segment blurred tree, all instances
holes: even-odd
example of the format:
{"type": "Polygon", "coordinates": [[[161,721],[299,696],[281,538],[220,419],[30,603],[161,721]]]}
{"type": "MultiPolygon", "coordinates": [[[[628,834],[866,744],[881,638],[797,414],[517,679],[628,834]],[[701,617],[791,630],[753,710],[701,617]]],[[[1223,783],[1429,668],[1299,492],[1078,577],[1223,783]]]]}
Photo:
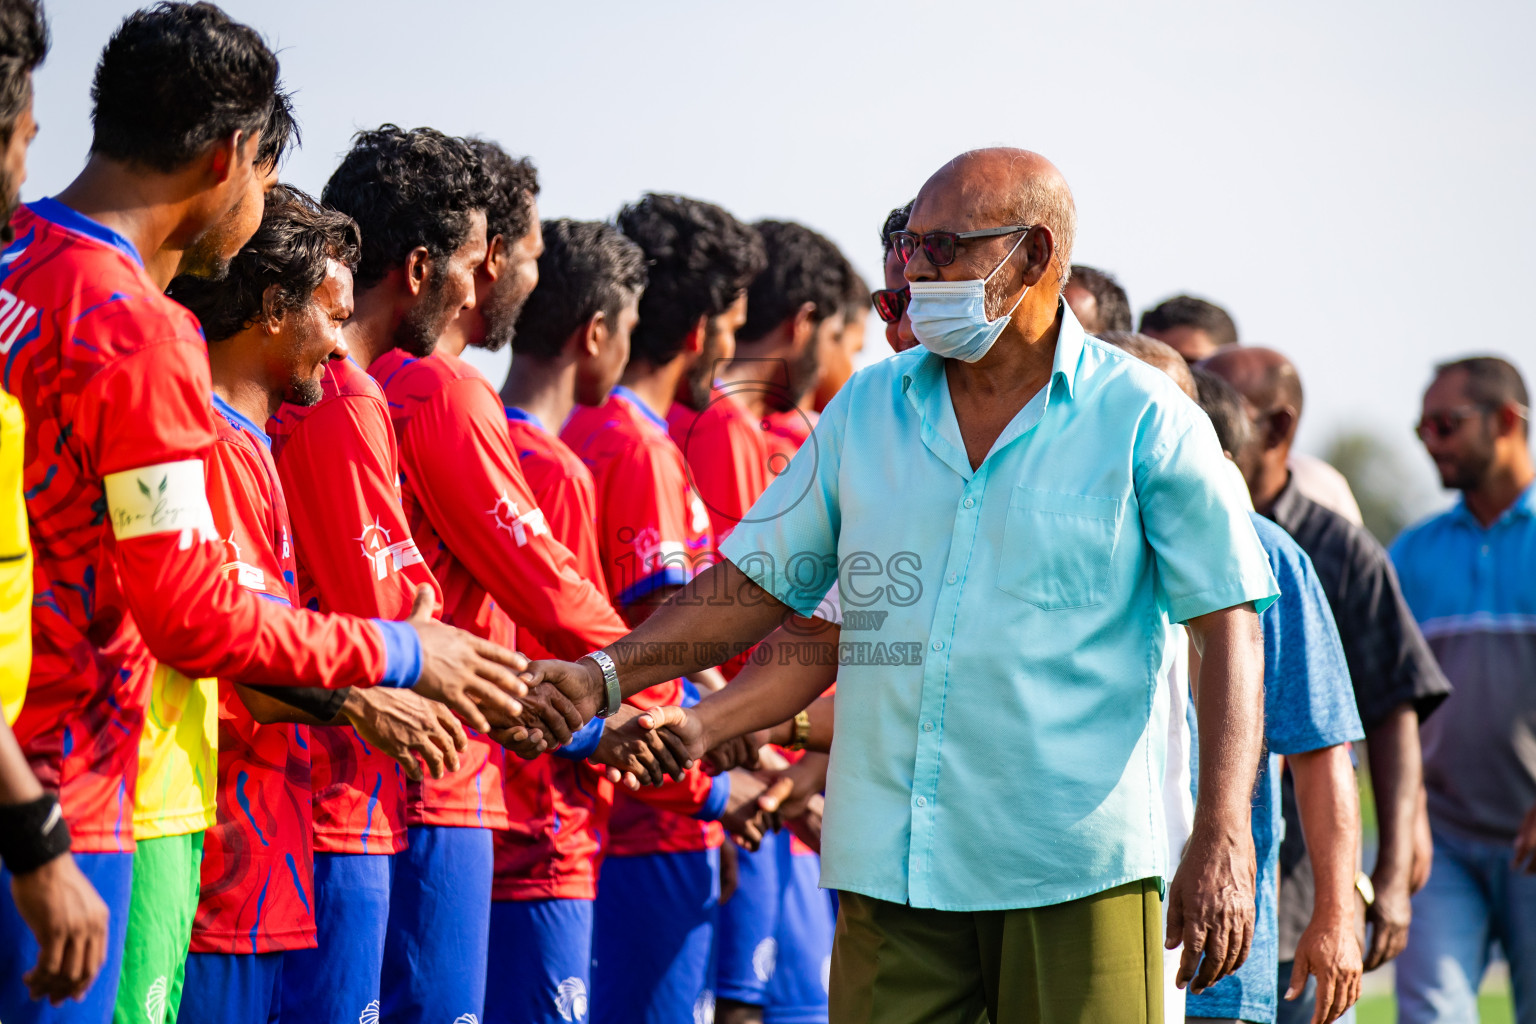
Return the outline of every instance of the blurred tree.
{"type": "Polygon", "coordinates": [[[1346,477],[1359,505],[1365,527],[1385,546],[1413,519],[1416,495],[1399,450],[1379,434],[1365,429],[1352,428],[1335,435],[1322,457],[1346,477]]]}

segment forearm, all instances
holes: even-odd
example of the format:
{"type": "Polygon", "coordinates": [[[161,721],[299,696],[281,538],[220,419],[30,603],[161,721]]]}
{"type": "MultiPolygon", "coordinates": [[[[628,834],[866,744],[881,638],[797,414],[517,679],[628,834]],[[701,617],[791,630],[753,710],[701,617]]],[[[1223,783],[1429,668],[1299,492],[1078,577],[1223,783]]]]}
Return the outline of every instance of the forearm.
{"type": "Polygon", "coordinates": [[[1262,747],[1263,711],[1263,647],[1259,620],[1250,605],[1212,613],[1193,620],[1188,625],[1202,656],[1196,708],[1200,741],[1199,794],[1193,826],[1195,835],[1250,833],[1251,799],[1262,747]]]}
{"type": "Polygon", "coordinates": [[[1417,716],[1412,706],[1405,704],[1367,733],[1367,756],[1379,823],[1379,848],[1373,880],[1378,888],[1407,883],[1412,872],[1415,821],[1422,782],[1422,769],[1417,716]]]}
{"type": "Polygon", "coordinates": [[[792,613],[789,608],[770,595],[728,561],[721,561],[693,578],[624,638],[605,648],[616,664],[623,696],[630,696],[654,685],[719,664],[732,654],[761,640],[792,613]],[[725,651],[726,658],[715,657],[725,651]]]}
{"type": "Polygon", "coordinates": [[[16,804],[34,801],[43,795],[43,788],[31,770],[23,750],[9,727],[0,719],[0,804],[16,804]]]}
{"type": "Polygon", "coordinates": [[[1358,858],[1360,823],[1354,772],[1345,745],[1337,745],[1288,757],[1295,784],[1298,809],[1315,880],[1313,917],[1352,921],[1354,916],[1354,882],[1358,858]]]}
{"type": "MultiPolygon", "coordinates": [[[[837,667],[834,658],[840,627],[814,618],[807,627],[775,631],[762,645],[772,654],[760,663],[754,658],[725,689],[704,699],[695,709],[702,722],[711,747],[737,736],[786,723],[808,706],[835,681],[837,667]],[[814,652],[814,657],[799,656],[814,652]]],[[[792,725],[783,739],[775,735],[774,741],[786,746],[792,737],[792,725]]],[[[830,740],[830,714],[825,714],[825,739],[830,740]]]]}
{"type": "MultiPolygon", "coordinates": [[[[804,744],[804,749],[809,752],[830,753],[834,729],[835,697],[822,697],[812,702],[805,710],[810,720],[810,730],[804,744]]],[[[794,740],[794,723],[791,719],[771,728],[768,742],[788,747],[794,740]]]]}

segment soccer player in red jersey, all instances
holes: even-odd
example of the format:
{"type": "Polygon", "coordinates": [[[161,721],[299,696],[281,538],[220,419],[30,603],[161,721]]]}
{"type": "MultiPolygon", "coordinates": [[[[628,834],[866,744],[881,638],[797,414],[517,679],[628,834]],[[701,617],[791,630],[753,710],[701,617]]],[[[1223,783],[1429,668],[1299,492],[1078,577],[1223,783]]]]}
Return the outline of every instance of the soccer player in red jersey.
{"type": "MultiPolygon", "coordinates": [[[[397,443],[384,393],[365,367],[402,338],[434,337],[472,291],[460,264],[442,255],[441,226],[460,216],[451,175],[438,175],[428,152],[412,175],[380,175],[377,186],[397,191],[427,183],[412,194],[408,216],[385,226],[392,245],[433,251],[401,262],[417,274],[413,284],[405,272],[384,274],[361,290],[357,313],[342,326],[349,354],[327,364],[320,403],[309,407],[288,403],[269,422],[280,477],[292,504],[302,602],[318,609],[392,617],[410,605],[418,586],[430,586],[439,609],[442,592],[424,560],[401,504],[397,443]]],[[[407,782],[387,753],[349,729],[317,731],[311,746],[313,791],[317,949],[289,957],[283,980],[285,1007],[309,1020],[351,1024],[381,999],[381,981],[390,909],[392,859],[408,845],[407,782]]],[[[407,137],[397,129],[385,128],[364,137],[401,142],[407,137]]]]}
{"type": "MultiPolygon", "coordinates": [[[[523,471],[555,538],[570,548],[583,575],[607,594],[604,564],[598,541],[596,488],[591,471],[551,428],[566,421],[575,405],[593,407],[604,403],[624,368],[646,276],[643,252],[611,225],[556,220],[543,225],[545,250],[539,259],[540,281],[516,323],[514,367],[502,392],[510,437],[523,471]]],[[[583,1019],[589,1009],[593,905],[613,800],[613,787],[589,766],[567,760],[582,746],[579,737],[553,757],[507,758],[505,785],[510,825],[496,836],[496,868],[486,1009],[486,1024],[522,1024],[583,1019]]],[[[697,769],[674,782],[637,793],[638,800],[691,815],[706,806],[715,785],[697,769]]],[[[680,683],[632,697],[630,704],[644,707],[683,696],[680,683]]],[[[524,641],[528,651],[543,653],[537,642],[524,641]]],[[[600,743],[615,735],[612,723],[600,743]]]]}
{"type": "MultiPolygon", "coordinates": [[[[326,201],[357,218],[364,234],[359,311],[379,302],[368,293],[399,276],[411,284],[429,256],[442,261],[445,271],[423,316],[404,322],[392,340],[397,347],[373,356],[368,368],[387,396],[399,447],[406,518],[445,596],[444,619],[503,643],[511,642],[515,622],[546,649],[578,656],[626,632],[605,596],[578,572],[570,551],[554,540],[517,464],[501,405],[487,381],[451,348],[477,338],[488,345],[504,338],[537,278],[538,230],[531,165],[496,166],[467,142],[422,129],[408,133],[395,130],[361,136],[326,186],[326,201]],[[453,216],[423,224],[416,196],[431,187],[454,191],[453,216]],[[443,334],[454,318],[477,310],[471,330],[443,334]],[[485,278],[485,295],[477,295],[477,277],[485,278]]],[[[476,736],[458,773],[414,786],[408,802],[409,848],[396,856],[381,1015],[482,1014],[493,866],[491,831],[507,826],[502,780],[502,749],[485,737],[476,736]]]]}
{"type": "MultiPolygon", "coordinates": [[[[638,622],[714,558],[707,510],[690,489],[685,462],[662,417],[682,386],[701,401],[708,395],[710,365],[700,360],[710,322],[739,309],[745,286],[762,264],[761,246],[754,234],[717,207],[682,197],[650,195],[620,212],[618,227],[643,250],[650,269],[623,383],[602,407],[577,409],[561,434],[593,473],[598,497],[598,546],[611,594],[630,623],[638,622]]],[[[700,801],[696,810],[660,809],[619,793],[615,800],[608,852],[594,910],[593,1021],[682,1021],[712,1002],[711,959],[714,920],[719,894],[719,850],[724,832],[713,820],[756,794],[720,775],[712,782],[694,772],[683,784],[700,801]],[[632,937],[647,934],[652,941],[637,946],[632,937]]],[[[657,687],[634,696],[646,706],[669,699],[657,687]]],[[[691,683],[677,682],[675,692],[696,694],[691,683]]]]}
{"type": "MultiPolygon", "coordinates": [[[[360,254],[356,224],[295,191],[280,186],[269,195],[262,225],[219,282],[178,277],[169,292],[197,314],[209,340],[216,394],[240,392],[241,411],[253,422],[276,422],[267,418],[286,397],[289,413],[315,408],[345,351],[341,333],[353,307],[351,266],[360,254]],[[316,354],[313,368],[304,359],[316,354]]],[[[295,691],[274,686],[265,691],[280,700],[299,704],[317,722],[336,722],[340,727],[313,730],[305,744],[306,771],[312,752],[337,749],[374,759],[377,780],[372,799],[378,804],[385,779],[401,790],[397,770],[419,777],[418,752],[435,775],[454,765],[465,741],[462,728],[445,708],[407,691],[378,689],[321,692],[310,702],[293,702],[295,691]]],[[[333,929],[331,952],[350,950],[329,975],[329,996],[304,1005],[306,1019],[324,1020],[326,999],[345,1002],[349,1024],[377,997],[379,956],[374,957],[369,982],[348,984],[355,959],[368,960],[368,935],[377,932],[380,955],[386,906],[375,905],[364,885],[322,905],[319,887],[312,890],[304,911],[315,910],[309,932],[316,932],[323,912],[345,918],[350,930],[333,929]]],[[[253,951],[208,926],[229,896],[206,894],[195,949],[247,954],[253,951]]],[[[230,702],[227,687],[222,700],[238,744],[251,726],[238,701],[230,702]]],[[[306,961],[319,955],[307,952],[284,957],[283,996],[290,996],[290,975],[305,975],[306,961]]],[[[228,821],[209,835],[208,856],[228,855],[228,821]]],[[[304,863],[308,863],[310,785],[303,791],[304,863]]],[[[220,778],[230,778],[228,746],[221,743],[220,778]]],[[[309,518],[324,514],[302,498],[294,502],[309,518]]],[[[278,936],[272,949],[294,949],[292,935],[278,936]]],[[[266,464],[268,457],[245,442],[240,450],[266,464]]],[[[256,731],[269,743],[288,726],[256,731]]],[[[220,976],[204,960],[202,984],[220,976]]],[[[294,582],[302,599],[311,581],[300,575],[294,582]]],[[[386,866],[381,878],[387,890],[387,860],[360,858],[386,866]]],[[[248,442],[254,435],[242,428],[235,439],[248,442]]],[[[286,537],[280,558],[292,558],[286,537]]]]}
{"type": "MultiPolygon", "coordinates": [[[[330,357],[344,353],[340,325],[352,311],[350,262],[356,259],[356,230],[342,217],[326,214],[304,195],[279,186],[269,194],[261,226],[218,282],[179,277],[169,292],[197,315],[207,336],[218,440],[207,463],[209,500],[226,559],[220,570],[240,587],[278,604],[297,605],[297,574],[288,512],[263,424],[285,398],[302,405],[319,397],[318,381],[330,357]]],[[[218,819],[206,836],[201,870],[202,882],[180,1011],[191,1019],[263,1023],[278,1013],[284,952],[315,945],[310,835],[310,731],[299,713],[253,688],[222,681],[219,686],[218,819]]],[[[334,691],[338,698],[355,701],[362,691],[334,691]]]]}
{"type": "MultiPolygon", "coordinates": [[[[23,420],[18,403],[8,394],[0,393],[0,524],[3,588],[4,619],[0,631],[0,696],[6,714],[0,722],[0,836],[0,861],[9,875],[17,912],[41,945],[25,981],[34,997],[59,1001],[85,993],[106,956],[107,908],[69,853],[69,829],[57,811],[57,796],[43,790],[9,726],[23,702],[30,667],[32,566],[21,482],[23,420]]],[[[25,176],[28,147],[38,131],[33,116],[33,72],[47,54],[48,32],[41,5],[33,0],[6,0],[0,4],[0,217],[0,243],[12,242],[10,223],[25,176]]]]}
{"type": "MultiPolygon", "coordinates": [[[[206,352],[194,317],[161,293],[176,269],[214,275],[256,229],[276,156],[261,144],[277,93],[277,61],[255,33],[208,4],[159,6],[130,16],[109,43],[96,72],[93,151],[84,171],[59,197],[32,204],[13,217],[14,241],[0,258],[0,283],[11,311],[5,322],[3,384],[26,410],[27,506],[36,559],[32,673],[16,733],[45,787],[57,790],[85,871],[114,912],[103,984],[64,1018],[98,1021],[111,1009],[131,883],[135,778],[148,681],[157,657],[192,677],[332,687],[412,683],[456,707],[471,722],[488,724],[477,701],[510,716],[520,712],[511,653],[418,616],[399,625],[291,610],[253,595],[225,578],[204,484],[204,462],[216,444],[206,352]]],[[[7,1022],[37,1019],[20,978],[36,951],[5,890],[0,897],[0,1014],[7,1022]]]]}
{"type": "MultiPolygon", "coordinates": [[[[800,417],[799,407],[820,381],[827,352],[837,346],[844,327],[851,266],[832,242],[801,224],[763,220],[754,225],[766,248],[766,266],[747,289],[746,321],[736,332],[736,357],[721,371],[717,387],[740,405],[735,434],[705,428],[706,413],[695,427],[689,462],[700,488],[715,486],[708,473],[736,472],[735,486],[717,486],[719,493],[739,493],[742,503],[733,513],[739,521],[762,492],[751,485],[760,477],[782,472],[796,452],[782,438],[768,434],[765,421],[775,412],[800,417]],[[761,473],[748,465],[764,449],[770,452],[761,473]],[[712,448],[722,452],[707,461],[700,457],[712,448]]],[[[740,853],[737,894],[721,908],[717,945],[717,1018],[724,1024],[778,1020],[785,1024],[826,1017],[825,992],[820,983],[822,957],[806,951],[830,951],[831,935],[826,900],[815,890],[819,873],[812,864],[809,874],[790,859],[788,835],[770,835],[759,850],[740,853]],[[803,905],[823,910],[819,920],[791,913],[787,919],[783,909],[803,905]],[[771,989],[792,992],[795,1005],[772,1006],[771,989]],[[817,924],[827,924],[826,935],[814,934],[817,924]],[[795,922],[804,926],[798,929],[782,927],[795,922]]],[[[815,858],[802,844],[801,856],[815,858]]]]}

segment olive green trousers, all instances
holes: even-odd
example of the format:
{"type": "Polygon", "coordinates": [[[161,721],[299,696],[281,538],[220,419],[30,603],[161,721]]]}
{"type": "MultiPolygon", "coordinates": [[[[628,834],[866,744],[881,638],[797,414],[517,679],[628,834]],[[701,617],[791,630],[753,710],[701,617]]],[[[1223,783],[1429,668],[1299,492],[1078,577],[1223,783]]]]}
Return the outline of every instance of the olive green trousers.
{"type": "Polygon", "coordinates": [[[1042,1024],[1163,1024],[1163,975],[1159,880],[1145,879],[1062,904],[1036,908],[977,912],[955,912],[913,908],[853,893],[841,892],[830,978],[830,1024],[1042,1024]]]}

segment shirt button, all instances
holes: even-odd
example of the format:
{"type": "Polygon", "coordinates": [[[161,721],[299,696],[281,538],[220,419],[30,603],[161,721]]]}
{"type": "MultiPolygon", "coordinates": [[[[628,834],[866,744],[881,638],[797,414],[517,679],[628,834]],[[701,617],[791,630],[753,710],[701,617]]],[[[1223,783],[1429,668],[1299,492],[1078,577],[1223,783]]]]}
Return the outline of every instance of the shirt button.
{"type": "Polygon", "coordinates": [[[926,798],[922,796],[918,796],[915,802],[917,807],[925,807],[927,804],[926,798]]]}
{"type": "Polygon", "coordinates": [[[1485,557],[1489,555],[1490,551],[1490,547],[1486,544],[1481,547],[1481,554],[1485,557]]]}
{"type": "Polygon", "coordinates": [[[949,584],[955,584],[958,580],[958,575],[954,573],[950,573],[946,578],[946,582],[949,584]]]}
{"type": "Polygon", "coordinates": [[[923,721],[922,728],[924,732],[933,732],[935,727],[935,726],[932,720],[923,721]]]}
{"type": "Polygon", "coordinates": [[[938,640],[933,641],[931,646],[934,651],[942,651],[944,646],[943,642],[938,640]]]}
{"type": "Polygon", "coordinates": [[[966,498],[963,503],[964,507],[968,509],[973,508],[975,504],[974,498],[966,498]]]}

